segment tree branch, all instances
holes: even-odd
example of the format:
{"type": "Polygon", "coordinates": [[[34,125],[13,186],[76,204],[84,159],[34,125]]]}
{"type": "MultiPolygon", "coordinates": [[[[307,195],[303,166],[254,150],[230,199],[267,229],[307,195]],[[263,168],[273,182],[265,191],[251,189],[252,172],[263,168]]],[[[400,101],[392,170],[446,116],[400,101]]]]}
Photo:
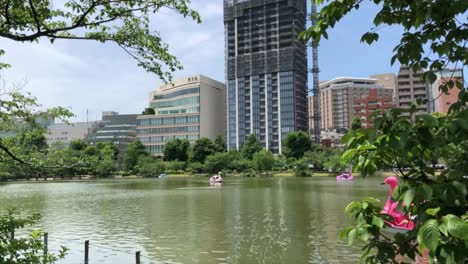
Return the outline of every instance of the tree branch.
{"type": "Polygon", "coordinates": [[[6,24],[10,25],[9,9],[11,0],[7,0],[5,7],[5,12],[6,24]]]}
{"type": "MultiPolygon", "coordinates": [[[[0,143],[0,149],[1,149],[9,156],[14,160],[22,164],[24,164],[32,166],[32,164],[30,164],[27,162],[17,157],[12,153],[11,153],[9,149],[2,144],[0,143]]],[[[0,141],[1,142],[1,138],[0,141]]]]}
{"type": "Polygon", "coordinates": [[[41,26],[37,16],[37,13],[34,6],[32,2],[32,0],[29,0],[29,4],[31,8],[32,12],[32,15],[36,24],[37,28],[37,32],[40,33],[41,31],[41,26]]]}

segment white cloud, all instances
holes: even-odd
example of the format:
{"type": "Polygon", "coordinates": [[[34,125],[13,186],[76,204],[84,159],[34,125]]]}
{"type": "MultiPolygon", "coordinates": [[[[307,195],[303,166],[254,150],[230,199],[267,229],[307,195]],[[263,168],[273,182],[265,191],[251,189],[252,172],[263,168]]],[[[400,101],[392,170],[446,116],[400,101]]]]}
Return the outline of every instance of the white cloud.
{"type": "MultiPolygon", "coordinates": [[[[141,68],[137,67],[136,62],[115,45],[111,44],[104,44],[88,41],[56,41],[53,45],[45,40],[38,43],[21,43],[0,39],[0,46],[7,52],[5,56],[1,57],[0,61],[11,63],[13,67],[3,73],[7,79],[12,80],[28,79],[26,90],[36,96],[44,107],[59,106],[69,107],[78,116],[72,120],[81,121],[86,120],[86,109],[88,109],[88,119],[93,120],[100,117],[101,111],[112,110],[122,113],[139,113],[148,105],[148,93],[157,88],[161,82],[154,74],[147,73],[141,68]]],[[[175,78],[194,73],[201,73],[219,80],[224,80],[224,49],[222,0],[203,0],[192,3],[195,8],[200,11],[204,22],[199,24],[174,12],[166,10],[155,16],[152,26],[161,33],[164,42],[168,43],[170,47],[170,52],[178,57],[184,67],[183,71],[174,73],[175,78]]]]}

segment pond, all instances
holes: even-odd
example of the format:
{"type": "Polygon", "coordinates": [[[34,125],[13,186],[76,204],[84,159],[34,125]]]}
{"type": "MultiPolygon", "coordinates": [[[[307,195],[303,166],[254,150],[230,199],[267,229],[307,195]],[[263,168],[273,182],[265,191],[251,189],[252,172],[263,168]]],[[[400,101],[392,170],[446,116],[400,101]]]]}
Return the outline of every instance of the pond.
{"type": "Polygon", "coordinates": [[[378,184],[383,178],[360,179],[350,182],[339,182],[329,177],[305,178],[285,177],[263,178],[226,178],[222,186],[210,186],[207,178],[170,178],[163,180],[154,179],[134,180],[0,184],[0,210],[14,206],[22,212],[39,212],[43,217],[38,227],[49,234],[49,247],[52,252],[62,245],[70,249],[66,259],[59,263],[84,263],[84,240],[90,240],[90,264],[99,263],[135,263],[135,251],[141,251],[141,263],[350,263],[356,263],[360,255],[359,246],[351,247],[339,239],[340,230],[350,222],[343,209],[351,201],[371,196],[383,199],[388,189],[378,184]]]}

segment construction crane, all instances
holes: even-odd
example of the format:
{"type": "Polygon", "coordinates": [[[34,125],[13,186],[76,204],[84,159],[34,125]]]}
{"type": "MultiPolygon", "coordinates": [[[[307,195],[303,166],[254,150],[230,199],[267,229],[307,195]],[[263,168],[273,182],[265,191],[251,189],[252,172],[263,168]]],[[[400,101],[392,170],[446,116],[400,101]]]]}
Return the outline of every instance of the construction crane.
{"type": "MultiPolygon", "coordinates": [[[[314,111],[313,116],[309,117],[313,119],[314,128],[313,131],[314,137],[314,141],[316,144],[320,144],[320,134],[321,130],[320,123],[321,118],[320,107],[320,102],[319,79],[319,75],[318,52],[318,44],[313,38],[307,46],[311,47],[312,55],[312,68],[308,70],[313,76],[313,86],[312,90],[313,100],[313,107],[314,111]]],[[[315,1],[312,1],[311,6],[311,11],[309,15],[311,21],[311,25],[315,26],[317,21],[315,16],[317,12],[317,7],[315,1]]]]}

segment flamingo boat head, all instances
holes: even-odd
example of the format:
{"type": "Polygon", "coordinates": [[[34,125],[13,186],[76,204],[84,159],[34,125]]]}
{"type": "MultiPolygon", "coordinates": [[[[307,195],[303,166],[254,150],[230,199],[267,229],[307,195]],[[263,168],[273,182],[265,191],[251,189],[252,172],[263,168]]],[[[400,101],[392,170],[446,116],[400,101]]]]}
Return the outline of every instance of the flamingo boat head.
{"type": "Polygon", "coordinates": [[[390,221],[388,222],[391,227],[403,230],[412,230],[414,227],[414,223],[409,216],[404,214],[404,213],[399,211],[397,207],[399,202],[392,200],[392,195],[394,190],[398,185],[398,179],[394,176],[390,176],[384,180],[383,184],[387,184],[390,186],[390,190],[387,201],[382,212],[382,213],[390,215],[394,218],[394,221],[390,221]]]}

